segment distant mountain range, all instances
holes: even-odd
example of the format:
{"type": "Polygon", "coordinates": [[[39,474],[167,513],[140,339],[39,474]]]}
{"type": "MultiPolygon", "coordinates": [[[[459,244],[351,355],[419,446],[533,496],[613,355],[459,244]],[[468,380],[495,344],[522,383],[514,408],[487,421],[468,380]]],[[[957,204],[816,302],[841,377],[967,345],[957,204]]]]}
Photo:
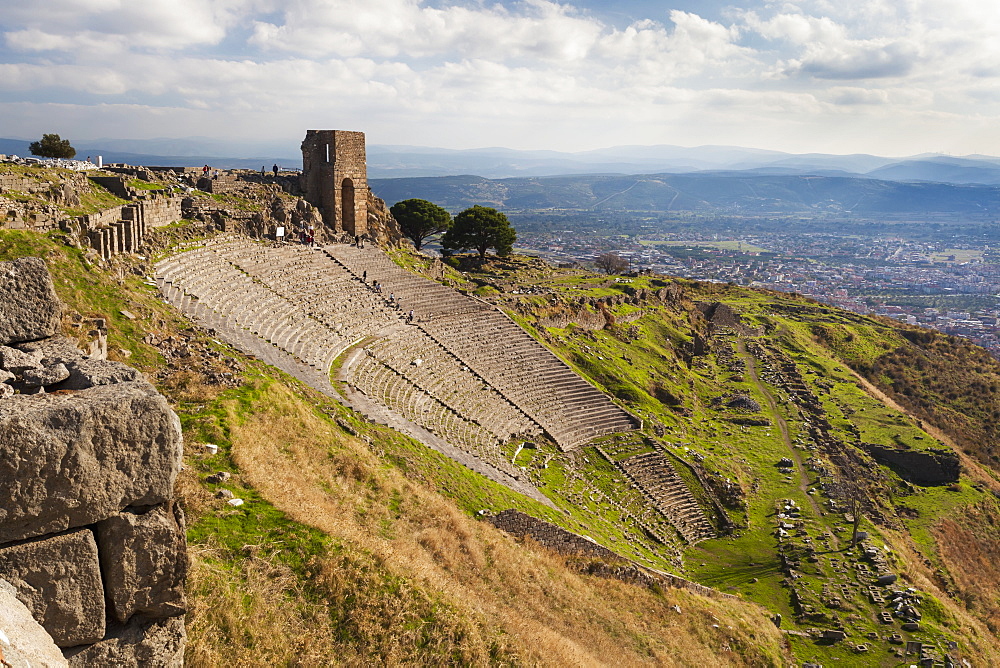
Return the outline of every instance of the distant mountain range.
{"type": "Polygon", "coordinates": [[[469,176],[369,179],[374,193],[390,203],[414,197],[430,200],[454,212],[478,204],[509,210],[570,210],[650,212],[690,211],[754,215],[803,213],[878,217],[911,216],[915,219],[960,215],[963,219],[994,220],[1000,212],[1000,186],[886,181],[860,177],[765,174],[752,170],[742,171],[633,175],[575,175],[498,179],[469,176]]]}
{"type": "MultiPolygon", "coordinates": [[[[368,145],[368,177],[373,178],[473,175],[490,179],[566,175],[684,174],[706,172],[733,171],[760,176],[846,176],[898,181],[918,181],[959,184],[1000,185],[1000,157],[976,155],[957,157],[931,154],[894,158],[871,155],[793,154],[768,150],[721,146],[682,147],[665,145],[651,146],[621,146],[581,152],[487,148],[460,150],[390,145],[368,145]]],[[[126,162],[139,165],[211,166],[222,168],[260,169],[276,163],[287,168],[302,167],[297,141],[264,141],[240,142],[194,137],[140,140],[110,139],[72,141],[80,157],[103,155],[104,162],[126,162]]],[[[0,153],[28,155],[28,140],[0,139],[0,153]]]]}

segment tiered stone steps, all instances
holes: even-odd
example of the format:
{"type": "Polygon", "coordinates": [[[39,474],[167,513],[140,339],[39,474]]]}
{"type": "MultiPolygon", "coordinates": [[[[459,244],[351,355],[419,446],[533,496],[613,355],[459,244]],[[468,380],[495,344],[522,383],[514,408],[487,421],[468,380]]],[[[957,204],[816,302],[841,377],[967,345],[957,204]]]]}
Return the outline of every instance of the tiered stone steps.
{"type": "Polygon", "coordinates": [[[652,502],[671,522],[686,541],[693,544],[703,540],[715,537],[715,533],[703,510],[683,480],[677,473],[668,459],[659,453],[646,453],[631,457],[616,464],[628,478],[648,496],[652,502]]]}
{"type": "Polygon", "coordinates": [[[382,251],[370,247],[362,248],[346,245],[332,245],[324,247],[326,254],[357,278],[365,276],[368,283],[378,282],[382,287],[382,295],[387,298],[391,295],[401,302],[400,310],[407,313],[412,309],[417,320],[422,321],[444,316],[454,316],[464,314],[474,314],[494,310],[492,306],[461,294],[453,289],[403,269],[382,251]]]}
{"type": "Polygon", "coordinates": [[[166,295],[190,308],[195,300],[204,317],[221,317],[325,374],[343,351],[363,341],[371,360],[353,368],[349,382],[374,389],[375,380],[410,390],[381,394],[386,403],[436,433],[449,432],[462,439],[468,452],[477,437],[504,442],[512,436],[546,432],[564,449],[570,449],[601,435],[634,429],[639,423],[494,307],[399,268],[382,251],[341,245],[317,249],[293,245],[273,247],[237,238],[221,238],[157,264],[157,279],[166,295]],[[428,397],[419,409],[410,395],[417,392],[428,397]],[[371,364],[380,364],[393,373],[376,376],[371,364]],[[376,279],[383,286],[380,293],[372,288],[376,279]],[[472,426],[454,427],[457,418],[472,426]],[[412,309],[416,322],[407,322],[412,309]],[[429,407],[443,405],[445,413],[429,407]]]}
{"type": "Polygon", "coordinates": [[[366,276],[368,282],[379,281],[384,295],[392,295],[402,302],[401,311],[408,313],[411,309],[420,328],[543,428],[565,450],[572,449],[596,437],[637,428],[640,421],[624,411],[503,314],[491,306],[404,270],[379,250],[337,245],[324,248],[328,255],[357,277],[366,276]]]}
{"type": "MultiPolygon", "coordinates": [[[[475,374],[457,358],[415,326],[401,326],[365,347],[372,359],[391,369],[397,374],[467,419],[480,424],[503,442],[513,435],[534,435],[540,433],[538,425],[475,374]]],[[[355,384],[362,386],[360,377],[355,373],[355,384]]]]}
{"type": "Polygon", "coordinates": [[[371,355],[366,354],[353,365],[354,384],[359,389],[384,405],[391,407],[408,419],[423,426],[465,452],[479,458],[512,477],[517,477],[520,472],[512,465],[500,448],[501,440],[481,425],[464,417],[411,382],[406,377],[390,367],[380,362],[371,355]]]}

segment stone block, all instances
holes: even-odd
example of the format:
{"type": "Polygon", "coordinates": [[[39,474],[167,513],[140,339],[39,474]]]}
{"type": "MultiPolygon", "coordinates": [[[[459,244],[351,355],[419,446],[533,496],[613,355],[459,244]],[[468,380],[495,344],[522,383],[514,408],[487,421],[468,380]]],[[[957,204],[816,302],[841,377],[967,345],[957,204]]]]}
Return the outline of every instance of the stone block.
{"type": "Polygon", "coordinates": [[[91,646],[66,650],[64,654],[72,668],[91,668],[95,666],[141,666],[145,668],[182,668],[186,634],[182,616],[151,622],[137,619],[128,625],[110,630],[106,639],[91,646]]]}
{"type": "Polygon", "coordinates": [[[27,370],[36,369],[40,367],[42,358],[41,354],[34,352],[25,352],[15,348],[0,345],[0,367],[14,374],[20,374],[27,370]]]}
{"type": "Polygon", "coordinates": [[[136,613],[152,618],[160,618],[183,614],[185,610],[184,586],[187,564],[184,516],[178,504],[168,502],[144,513],[126,511],[101,522],[96,526],[101,564],[109,605],[116,619],[125,623],[136,613]]]}
{"type": "Polygon", "coordinates": [[[69,378],[70,373],[65,364],[59,363],[54,365],[41,368],[42,369],[31,369],[23,371],[23,379],[25,386],[29,388],[38,387],[47,387],[53,385],[69,378]]]}
{"type": "Polygon", "coordinates": [[[85,528],[68,533],[25,542],[0,548],[0,576],[12,584],[19,598],[60,648],[96,642],[105,635],[105,614],[104,593],[100,571],[97,546],[92,532],[85,528]]]}
{"type": "Polygon", "coordinates": [[[16,395],[0,402],[0,489],[4,490],[4,503],[0,510],[0,544],[99,522],[131,506],[157,505],[171,498],[173,485],[180,467],[182,451],[180,422],[164,398],[144,380],[93,387],[70,394],[16,395]]]}
{"type": "Polygon", "coordinates": [[[35,340],[53,336],[59,327],[62,310],[50,274],[41,258],[29,257],[0,263],[0,345],[35,340]]]}
{"type": "Polygon", "coordinates": [[[142,380],[142,374],[137,370],[122,363],[103,359],[82,359],[68,363],[69,378],[52,389],[81,390],[96,386],[109,385],[142,380]]]}
{"type": "Polygon", "coordinates": [[[36,620],[28,609],[16,596],[16,589],[4,580],[0,579],[0,656],[11,668],[29,668],[35,666],[46,668],[53,668],[67,666],[67,662],[52,638],[36,620]]]}
{"type": "Polygon", "coordinates": [[[23,352],[39,358],[42,366],[61,363],[65,364],[85,358],[85,353],[79,349],[74,341],[68,338],[60,336],[55,336],[48,339],[19,344],[14,347],[23,352]]]}

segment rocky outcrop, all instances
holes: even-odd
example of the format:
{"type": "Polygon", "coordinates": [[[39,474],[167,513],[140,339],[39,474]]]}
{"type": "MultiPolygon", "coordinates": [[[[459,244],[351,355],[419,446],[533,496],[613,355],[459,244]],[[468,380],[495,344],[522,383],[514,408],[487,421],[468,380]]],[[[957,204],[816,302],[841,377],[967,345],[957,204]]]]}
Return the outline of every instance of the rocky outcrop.
{"type": "Polygon", "coordinates": [[[56,333],[61,317],[61,308],[50,276],[41,258],[23,258],[12,261],[0,262],[0,345],[37,340],[52,336],[56,333]]]}
{"type": "Polygon", "coordinates": [[[385,248],[398,246],[403,238],[399,224],[392,215],[386,202],[369,191],[367,196],[368,200],[367,207],[367,218],[368,236],[372,241],[385,248]]]}
{"type": "Polygon", "coordinates": [[[919,485],[933,485],[953,483],[959,480],[961,467],[958,455],[953,451],[941,448],[921,450],[888,447],[871,443],[861,443],[861,447],[877,461],[888,466],[902,478],[919,485]]]}
{"type": "Polygon", "coordinates": [[[0,291],[0,314],[14,314],[2,323],[6,345],[0,346],[0,577],[12,584],[15,595],[75,665],[108,665],[181,666],[184,642],[184,581],[187,564],[183,513],[171,499],[182,456],[181,425],[166,401],[136,370],[119,363],[87,355],[66,338],[53,336],[61,309],[52,292],[52,281],[39,260],[0,264],[0,283],[16,273],[18,290],[0,291]],[[41,326],[30,319],[34,309],[46,322],[41,326]]]}

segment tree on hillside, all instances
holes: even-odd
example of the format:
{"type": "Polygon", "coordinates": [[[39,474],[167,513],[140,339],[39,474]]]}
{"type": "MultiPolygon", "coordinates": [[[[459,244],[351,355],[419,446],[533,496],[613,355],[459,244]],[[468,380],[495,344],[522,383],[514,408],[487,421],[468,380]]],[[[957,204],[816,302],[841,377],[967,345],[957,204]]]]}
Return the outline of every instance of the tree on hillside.
{"type": "Polygon", "coordinates": [[[62,158],[71,159],[76,155],[76,151],[71,145],[69,140],[62,140],[58,134],[43,134],[42,139],[31,143],[28,148],[32,154],[48,158],[62,158]]]}
{"type": "Polygon", "coordinates": [[[452,226],[452,220],[450,214],[442,208],[428,201],[421,199],[409,199],[395,203],[390,209],[392,216],[399,222],[401,230],[404,236],[412,241],[416,249],[420,250],[424,242],[428,237],[445,232],[452,226]]]}
{"type": "Polygon", "coordinates": [[[446,251],[475,249],[479,254],[480,260],[485,259],[486,251],[493,247],[498,255],[505,256],[511,254],[517,234],[504,214],[492,208],[476,205],[459,213],[455,218],[452,227],[443,235],[441,243],[446,251]]]}
{"type": "Polygon", "coordinates": [[[607,274],[622,274],[628,267],[628,261],[620,257],[617,253],[611,252],[600,254],[596,259],[595,264],[597,268],[607,274]]]}

